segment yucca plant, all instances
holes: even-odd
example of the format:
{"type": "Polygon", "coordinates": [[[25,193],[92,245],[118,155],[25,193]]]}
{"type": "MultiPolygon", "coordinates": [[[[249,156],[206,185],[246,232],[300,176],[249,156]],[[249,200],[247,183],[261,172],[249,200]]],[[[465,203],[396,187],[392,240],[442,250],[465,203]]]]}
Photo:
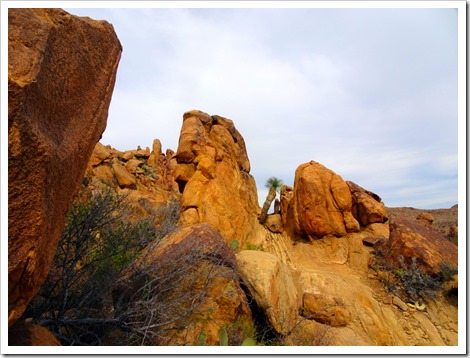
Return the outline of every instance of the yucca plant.
{"type": "Polygon", "coordinates": [[[276,196],[277,192],[279,192],[283,184],[282,180],[275,177],[271,177],[265,182],[265,187],[269,189],[269,191],[265,201],[263,205],[259,219],[259,223],[263,224],[266,222],[267,216],[268,211],[272,203],[276,196]]]}

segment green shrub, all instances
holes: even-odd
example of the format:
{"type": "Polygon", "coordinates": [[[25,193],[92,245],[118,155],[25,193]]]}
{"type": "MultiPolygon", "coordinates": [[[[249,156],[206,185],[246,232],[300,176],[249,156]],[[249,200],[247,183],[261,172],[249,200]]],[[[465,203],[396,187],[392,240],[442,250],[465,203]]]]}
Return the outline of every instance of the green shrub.
{"type": "Polygon", "coordinates": [[[384,285],[388,292],[392,292],[395,294],[401,295],[403,299],[417,300],[424,299],[435,299],[444,286],[443,284],[453,279],[453,276],[457,273],[457,269],[445,262],[441,264],[441,271],[435,275],[431,275],[425,272],[418,264],[417,258],[412,257],[407,265],[403,256],[399,256],[398,262],[388,261],[387,258],[390,253],[380,251],[375,253],[375,258],[370,267],[376,271],[380,280],[384,285]]]}
{"type": "MultiPolygon", "coordinates": [[[[105,334],[116,325],[113,309],[111,289],[126,268],[134,261],[141,251],[148,243],[160,240],[162,235],[155,222],[167,220],[151,215],[145,219],[135,220],[128,197],[119,195],[109,188],[92,191],[82,190],[66,215],[66,223],[59,241],[51,269],[41,289],[31,302],[23,316],[24,319],[31,318],[33,323],[49,327],[58,337],[63,345],[100,345],[105,334]]],[[[170,230],[169,224],[164,224],[164,235],[170,230]]],[[[163,209],[159,214],[165,216],[163,209]]],[[[171,207],[170,217],[174,214],[171,207]]],[[[174,223],[173,219],[168,222],[174,223]]]]}
{"type": "Polygon", "coordinates": [[[206,333],[203,331],[201,331],[198,337],[198,346],[204,346],[206,338],[206,333]]]}
{"type": "Polygon", "coordinates": [[[232,240],[230,244],[230,247],[233,249],[235,249],[239,247],[239,243],[238,240],[232,240]]]}
{"type": "Polygon", "coordinates": [[[228,346],[228,337],[227,332],[224,327],[221,327],[219,331],[219,342],[220,346],[228,346]]]}
{"type": "Polygon", "coordinates": [[[440,266],[441,270],[439,274],[439,277],[442,283],[447,282],[453,280],[453,276],[457,274],[458,270],[449,263],[447,262],[442,262],[440,266]]]}
{"type": "Polygon", "coordinates": [[[401,270],[398,270],[396,274],[400,280],[408,297],[414,300],[417,300],[421,298],[435,298],[442,282],[437,278],[433,277],[417,266],[417,260],[414,256],[411,260],[410,265],[406,265],[402,256],[400,258],[401,270]]]}

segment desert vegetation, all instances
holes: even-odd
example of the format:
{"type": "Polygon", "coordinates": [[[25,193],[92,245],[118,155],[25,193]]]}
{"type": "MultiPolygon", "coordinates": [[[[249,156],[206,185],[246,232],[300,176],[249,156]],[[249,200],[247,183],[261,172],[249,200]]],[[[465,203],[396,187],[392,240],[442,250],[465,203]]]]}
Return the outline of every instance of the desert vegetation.
{"type": "MultiPolygon", "coordinates": [[[[24,313],[23,318],[34,323],[48,327],[60,340],[63,345],[91,345],[102,344],[105,337],[114,327],[124,327],[126,331],[138,332],[131,327],[124,317],[116,311],[113,301],[113,291],[117,282],[140,254],[142,249],[151,243],[157,244],[163,236],[177,228],[179,208],[178,202],[171,202],[153,211],[152,214],[142,219],[134,219],[132,208],[126,195],[118,195],[111,189],[105,187],[91,192],[83,188],[67,214],[67,221],[60,240],[53,264],[45,282],[24,313]]],[[[144,289],[139,292],[142,296],[141,301],[145,301],[144,289]]]]}
{"type": "Polygon", "coordinates": [[[259,219],[259,223],[263,224],[266,222],[268,211],[277,194],[280,190],[283,184],[282,180],[276,177],[271,177],[266,181],[265,186],[268,190],[269,188],[268,194],[263,205],[259,219]]]}
{"type": "Polygon", "coordinates": [[[452,281],[458,270],[449,263],[443,262],[440,266],[441,270],[436,274],[427,273],[420,265],[416,257],[412,257],[406,260],[403,256],[399,256],[398,262],[388,261],[386,252],[377,250],[371,268],[375,270],[379,275],[379,279],[384,285],[388,292],[395,294],[402,298],[403,300],[411,302],[422,302],[436,299],[439,294],[445,289],[447,282],[452,281]]]}

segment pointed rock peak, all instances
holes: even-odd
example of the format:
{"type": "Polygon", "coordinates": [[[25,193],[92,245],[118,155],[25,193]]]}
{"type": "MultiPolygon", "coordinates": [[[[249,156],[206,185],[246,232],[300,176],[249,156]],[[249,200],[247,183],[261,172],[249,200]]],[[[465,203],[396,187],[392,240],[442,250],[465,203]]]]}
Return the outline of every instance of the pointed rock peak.
{"type": "Polygon", "coordinates": [[[258,213],[257,189],[253,177],[249,174],[250,165],[243,137],[237,130],[232,120],[219,116],[211,116],[201,111],[194,110],[184,113],[178,148],[176,155],[175,179],[182,195],[182,219],[185,224],[194,224],[200,222],[208,222],[218,229],[227,240],[236,240],[241,241],[252,232],[258,213]]]}

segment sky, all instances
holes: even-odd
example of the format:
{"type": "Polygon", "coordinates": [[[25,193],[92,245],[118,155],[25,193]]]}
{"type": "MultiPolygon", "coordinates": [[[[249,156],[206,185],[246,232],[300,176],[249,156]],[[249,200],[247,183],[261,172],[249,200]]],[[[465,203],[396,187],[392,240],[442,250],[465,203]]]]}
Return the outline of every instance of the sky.
{"type": "Polygon", "coordinates": [[[278,9],[274,8],[206,9],[169,8],[163,9],[76,9],[65,8],[72,14],[105,20],[112,23],[123,47],[106,130],[101,141],[120,150],[151,147],[154,139],[160,139],[164,150],[170,148],[176,151],[184,111],[195,109],[232,119],[245,141],[261,204],[266,196],[265,181],[273,175],[293,186],[296,167],[313,159],[342,176],[379,195],[387,207],[408,206],[426,209],[447,208],[457,203],[458,163],[457,9],[433,8],[380,8],[376,9],[338,8],[278,9]]]}

